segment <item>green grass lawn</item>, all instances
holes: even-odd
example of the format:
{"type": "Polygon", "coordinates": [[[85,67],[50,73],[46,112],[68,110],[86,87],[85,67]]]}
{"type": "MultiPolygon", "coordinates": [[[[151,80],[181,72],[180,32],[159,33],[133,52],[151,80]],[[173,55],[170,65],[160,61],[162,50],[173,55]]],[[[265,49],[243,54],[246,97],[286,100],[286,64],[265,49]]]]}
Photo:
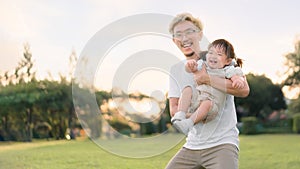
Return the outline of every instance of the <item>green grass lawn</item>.
{"type": "MultiPolygon", "coordinates": [[[[149,158],[136,159],[117,156],[103,150],[90,140],[86,139],[87,140],[67,141],[63,140],[59,141],[38,141],[31,143],[0,143],[0,169],[85,169],[141,169],[162,169],[183,144],[182,142],[172,149],[160,155],[149,158]]],[[[240,169],[300,169],[300,135],[263,135],[245,136],[243,135],[239,137],[241,142],[240,149],[240,169]]]]}
{"type": "Polygon", "coordinates": [[[240,136],[240,156],[239,161],[240,165],[240,169],[300,169],[300,135],[292,135],[288,134],[284,135],[281,135],[265,135],[243,136],[245,135],[240,136]]]}

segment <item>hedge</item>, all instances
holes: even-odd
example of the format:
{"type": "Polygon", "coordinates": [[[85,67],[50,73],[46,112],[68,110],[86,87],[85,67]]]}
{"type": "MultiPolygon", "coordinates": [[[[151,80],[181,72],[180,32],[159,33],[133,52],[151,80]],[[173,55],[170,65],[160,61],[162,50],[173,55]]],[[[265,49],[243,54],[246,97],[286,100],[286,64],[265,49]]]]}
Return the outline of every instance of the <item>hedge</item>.
{"type": "Polygon", "coordinates": [[[256,128],[258,121],[256,117],[243,117],[241,120],[243,125],[242,126],[242,134],[258,134],[257,127],[256,128]]]}
{"type": "Polygon", "coordinates": [[[298,113],[294,115],[293,118],[293,132],[298,133],[300,133],[300,113],[298,113]]]}

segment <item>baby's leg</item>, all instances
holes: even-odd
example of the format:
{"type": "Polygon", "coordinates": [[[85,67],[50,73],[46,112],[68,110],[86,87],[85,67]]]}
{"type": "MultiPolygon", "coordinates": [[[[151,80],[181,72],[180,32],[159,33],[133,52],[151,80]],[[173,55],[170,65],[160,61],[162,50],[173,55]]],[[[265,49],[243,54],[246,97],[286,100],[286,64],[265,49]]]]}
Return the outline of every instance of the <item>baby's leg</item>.
{"type": "Polygon", "coordinates": [[[184,88],[179,99],[178,107],[178,111],[182,111],[186,113],[187,113],[189,106],[190,108],[192,98],[193,92],[192,88],[189,86],[188,86],[184,88]]]}
{"type": "Polygon", "coordinates": [[[206,100],[202,101],[196,111],[193,113],[192,114],[190,118],[176,121],[173,123],[176,128],[181,132],[186,135],[188,135],[188,133],[193,126],[193,125],[202,121],[207,118],[208,113],[211,109],[212,105],[212,101],[210,100],[206,100]]]}
{"type": "Polygon", "coordinates": [[[191,103],[193,92],[192,87],[190,86],[186,86],[183,90],[179,99],[178,104],[178,110],[171,119],[171,122],[174,123],[175,121],[179,121],[185,119],[186,119],[186,114],[191,103]]]}
{"type": "Polygon", "coordinates": [[[213,102],[210,100],[203,100],[200,104],[197,110],[192,114],[190,118],[193,120],[194,124],[198,123],[206,119],[207,116],[209,111],[210,111],[213,105],[213,102]]]}

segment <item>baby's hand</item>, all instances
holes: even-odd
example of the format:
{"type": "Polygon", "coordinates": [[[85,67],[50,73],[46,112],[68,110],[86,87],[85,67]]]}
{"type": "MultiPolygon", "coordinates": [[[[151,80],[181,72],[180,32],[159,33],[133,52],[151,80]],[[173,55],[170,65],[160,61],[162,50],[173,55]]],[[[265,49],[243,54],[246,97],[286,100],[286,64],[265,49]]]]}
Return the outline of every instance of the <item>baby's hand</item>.
{"type": "Polygon", "coordinates": [[[198,65],[196,61],[197,60],[192,59],[190,60],[188,60],[186,64],[186,70],[189,72],[196,72],[197,71],[197,67],[198,65]]]}
{"type": "Polygon", "coordinates": [[[240,76],[234,75],[236,76],[231,77],[232,83],[232,87],[235,88],[239,88],[239,89],[244,87],[245,83],[244,85],[244,78],[240,76]]]}

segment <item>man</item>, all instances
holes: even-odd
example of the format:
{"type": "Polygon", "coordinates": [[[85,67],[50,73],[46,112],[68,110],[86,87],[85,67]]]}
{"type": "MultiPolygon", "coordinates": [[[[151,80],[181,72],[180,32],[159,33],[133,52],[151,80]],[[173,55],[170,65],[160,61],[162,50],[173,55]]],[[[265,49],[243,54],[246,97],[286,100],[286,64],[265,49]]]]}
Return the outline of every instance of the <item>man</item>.
{"type": "MultiPolygon", "coordinates": [[[[226,100],[216,119],[207,123],[198,123],[191,129],[187,136],[186,142],[184,145],[172,159],[169,163],[166,168],[171,169],[182,168],[187,169],[191,168],[222,169],[238,169],[238,149],[239,141],[238,136],[239,132],[236,126],[237,122],[234,101],[234,96],[241,97],[246,97],[249,93],[249,87],[245,78],[243,88],[233,88],[231,80],[222,78],[215,76],[209,76],[206,71],[205,66],[193,76],[184,70],[184,61],[172,66],[170,73],[170,84],[168,97],[170,102],[170,111],[172,118],[178,110],[179,98],[181,95],[182,87],[187,84],[191,84],[195,81],[199,84],[204,84],[209,85],[226,93],[226,100]]],[[[200,42],[203,36],[203,27],[200,20],[187,13],[183,13],[176,16],[171,23],[169,30],[173,37],[173,41],[185,56],[186,60],[193,59],[198,60],[201,51],[199,42],[200,42]]]]}

